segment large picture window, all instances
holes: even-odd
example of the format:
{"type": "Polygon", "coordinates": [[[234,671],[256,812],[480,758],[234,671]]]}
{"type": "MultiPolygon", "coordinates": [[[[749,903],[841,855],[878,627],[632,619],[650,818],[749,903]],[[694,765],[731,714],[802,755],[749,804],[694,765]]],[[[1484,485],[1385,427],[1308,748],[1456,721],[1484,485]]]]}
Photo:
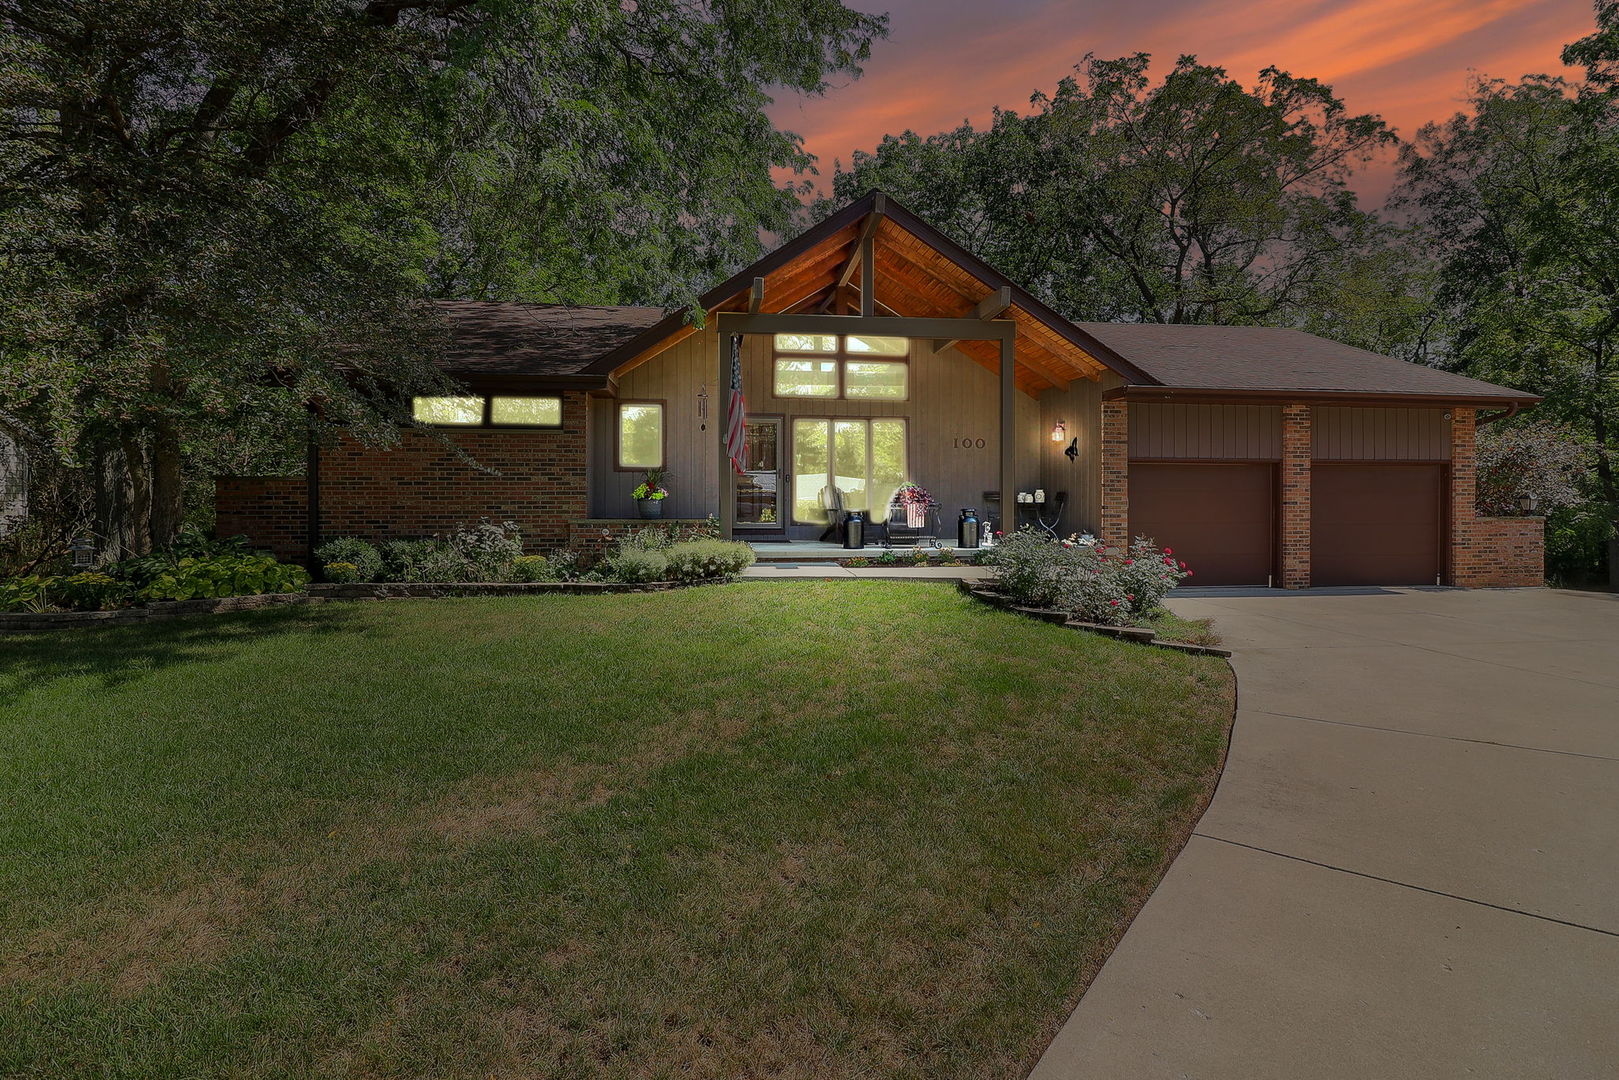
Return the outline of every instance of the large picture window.
{"type": "Polygon", "coordinates": [[[792,421],[793,457],[793,520],[801,524],[823,524],[827,522],[828,488],[835,487],[841,492],[844,509],[884,514],[895,491],[907,479],[907,441],[906,420],[898,418],[796,418],[792,421]]]}
{"type": "Polygon", "coordinates": [[[664,408],[661,402],[622,402],[618,404],[617,421],[617,443],[616,464],[619,469],[630,470],[663,468],[664,464],[664,408]]]}
{"type": "Polygon", "coordinates": [[[902,401],[908,398],[909,340],[904,338],[852,335],[775,334],[773,390],[776,397],[902,401]]]}

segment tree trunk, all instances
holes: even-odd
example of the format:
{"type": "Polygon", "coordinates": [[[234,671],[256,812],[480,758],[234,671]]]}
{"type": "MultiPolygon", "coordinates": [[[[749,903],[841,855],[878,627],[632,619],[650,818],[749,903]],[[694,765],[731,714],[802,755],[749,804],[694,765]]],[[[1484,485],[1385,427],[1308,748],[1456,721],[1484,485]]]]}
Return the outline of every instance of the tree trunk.
{"type": "Polygon", "coordinates": [[[145,452],[138,436],[126,434],[116,441],[106,440],[98,444],[94,459],[94,527],[101,554],[110,561],[150,551],[149,498],[145,452]]]}
{"type": "Polygon", "coordinates": [[[165,547],[175,539],[182,523],[184,510],[181,441],[175,425],[169,419],[161,419],[155,424],[152,441],[150,475],[150,543],[153,548],[165,547]]]}

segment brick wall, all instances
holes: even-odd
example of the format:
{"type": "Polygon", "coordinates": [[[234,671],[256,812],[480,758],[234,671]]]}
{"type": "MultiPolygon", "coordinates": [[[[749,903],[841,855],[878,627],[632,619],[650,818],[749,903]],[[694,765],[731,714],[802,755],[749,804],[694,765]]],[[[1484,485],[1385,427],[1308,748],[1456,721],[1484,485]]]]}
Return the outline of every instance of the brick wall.
{"type": "Polygon", "coordinates": [[[1099,532],[1104,543],[1119,546],[1127,546],[1131,539],[1128,518],[1129,420],[1128,403],[1122,400],[1104,400],[1101,404],[1101,476],[1102,498],[1099,532]]]}
{"type": "Polygon", "coordinates": [[[1313,445],[1311,409],[1308,405],[1288,404],[1282,409],[1282,458],[1280,468],[1280,540],[1281,586],[1285,589],[1308,588],[1311,582],[1311,491],[1311,468],[1313,445]]]}
{"type": "Polygon", "coordinates": [[[299,477],[217,477],[215,481],[216,535],[223,537],[246,535],[255,547],[268,548],[279,560],[303,563],[307,554],[307,536],[306,479],[299,477]]]}
{"type": "Polygon", "coordinates": [[[1471,525],[1465,568],[1457,568],[1454,584],[1475,588],[1536,587],[1544,585],[1544,519],[1539,517],[1508,518],[1475,517],[1471,525]]]}
{"type": "Polygon", "coordinates": [[[1544,585],[1544,520],[1538,517],[1508,518],[1478,516],[1476,509],[1476,410],[1455,409],[1452,418],[1450,479],[1451,583],[1465,587],[1528,587],[1544,585]]]}
{"type": "MultiPolygon", "coordinates": [[[[445,429],[448,444],[429,432],[404,431],[399,445],[389,449],[367,447],[345,437],[320,451],[320,533],[323,538],[358,536],[374,540],[431,535],[484,518],[518,523],[528,550],[546,551],[569,543],[569,523],[588,515],[586,468],[587,422],[586,396],[582,391],[563,394],[563,428],[557,431],[513,429],[445,429]]],[[[224,480],[215,505],[221,535],[245,534],[256,544],[302,556],[304,478],[252,478],[224,480]],[[289,525],[292,515],[299,519],[295,546],[289,525]]]]}

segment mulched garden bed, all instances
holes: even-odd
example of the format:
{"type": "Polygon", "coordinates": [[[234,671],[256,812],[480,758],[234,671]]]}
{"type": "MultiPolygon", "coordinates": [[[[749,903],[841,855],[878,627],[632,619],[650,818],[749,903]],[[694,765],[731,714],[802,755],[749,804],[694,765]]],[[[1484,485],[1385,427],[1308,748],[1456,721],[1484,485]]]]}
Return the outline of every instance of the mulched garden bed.
{"type": "Polygon", "coordinates": [[[958,583],[960,590],[982,602],[1015,613],[1066,627],[1194,654],[1230,657],[1231,651],[1221,648],[1159,639],[1152,628],[1098,624],[1075,619],[1068,613],[1060,610],[1035,608],[1022,605],[993,586],[984,583],[963,580],[958,583]]]}

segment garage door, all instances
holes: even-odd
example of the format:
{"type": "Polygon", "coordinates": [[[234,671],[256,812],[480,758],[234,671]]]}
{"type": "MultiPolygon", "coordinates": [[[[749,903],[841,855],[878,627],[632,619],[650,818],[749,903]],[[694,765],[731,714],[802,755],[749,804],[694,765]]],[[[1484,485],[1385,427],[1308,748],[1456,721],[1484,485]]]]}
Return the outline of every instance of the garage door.
{"type": "Polygon", "coordinates": [[[1267,585],[1272,574],[1275,531],[1274,466],[1262,464],[1167,464],[1131,463],[1129,478],[1129,528],[1132,536],[1146,536],[1174,550],[1195,572],[1188,585],[1267,585]]]}
{"type": "Polygon", "coordinates": [[[1441,465],[1317,464],[1312,467],[1312,585],[1435,585],[1441,566],[1443,469],[1441,465]]]}

